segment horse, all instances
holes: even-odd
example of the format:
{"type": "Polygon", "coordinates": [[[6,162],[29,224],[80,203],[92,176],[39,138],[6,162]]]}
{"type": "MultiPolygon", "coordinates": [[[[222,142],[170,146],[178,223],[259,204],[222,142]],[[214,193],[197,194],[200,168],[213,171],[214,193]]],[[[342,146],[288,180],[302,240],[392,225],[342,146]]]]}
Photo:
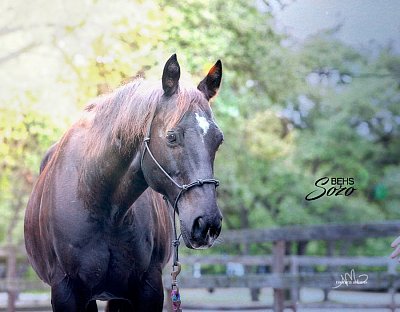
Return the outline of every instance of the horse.
{"type": "MultiPolygon", "coordinates": [[[[122,224],[125,230],[120,240],[125,243],[125,247],[129,247],[130,253],[126,254],[129,263],[120,262],[119,265],[125,265],[128,269],[133,260],[139,256],[133,253],[139,251],[139,255],[151,255],[151,259],[150,268],[159,265],[163,268],[171,257],[171,251],[172,215],[168,212],[168,207],[160,194],[148,187],[130,207],[124,217],[122,224]],[[142,240],[136,240],[136,235],[139,228],[139,233],[146,233],[150,238],[145,242],[142,240]],[[144,227],[145,224],[150,224],[150,227],[144,227]]],[[[105,312],[116,311],[131,311],[132,307],[129,302],[112,299],[107,302],[106,308],[105,312]]],[[[58,147],[58,143],[54,143],[47,151],[40,164],[39,174],[42,172],[58,147]]],[[[139,261],[146,261],[146,259],[139,259],[139,261]]],[[[95,305],[95,301],[89,304],[95,305]]],[[[159,293],[162,290],[158,289],[159,293]]]]}
{"type": "Polygon", "coordinates": [[[40,176],[35,184],[26,209],[24,227],[25,244],[29,261],[38,276],[51,287],[51,300],[53,311],[97,311],[96,300],[108,300],[107,311],[162,311],[163,301],[162,269],[169,257],[171,237],[170,233],[171,221],[165,205],[160,204],[160,196],[145,190],[150,189],[162,195],[170,204],[179,217],[182,238],[187,248],[200,249],[211,247],[221,232],[222,216],[216,201],[216,187],[218,183],[214,178],[214,161],[217,150],[223,140],[223,134],[216,123],[209,103],[219,89],[222,77],[222,63],[218,60],[197,87],[190,86],[180,83],[180,66],[174,53],[165,64],[160,83],[155,84],[143,79],[138,79],[119,88],[114,92],[97,99],[86,107],[83,117],[70,127],[58,143],[53,146],[42,162],[40,176]]]}

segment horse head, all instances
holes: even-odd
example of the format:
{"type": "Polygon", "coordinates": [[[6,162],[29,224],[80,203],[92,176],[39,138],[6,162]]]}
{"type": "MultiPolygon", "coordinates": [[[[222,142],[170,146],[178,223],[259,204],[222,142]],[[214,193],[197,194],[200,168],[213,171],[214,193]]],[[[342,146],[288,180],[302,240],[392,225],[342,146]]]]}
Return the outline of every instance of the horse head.
{"type": "Polygon", "coordinates": [[[220,85],[222,74],[222,65],[219,60],[210,70],[205,78],[196,87],[180,87],[180,67],[175,54],[165,64],[162,79],[163,94],[152,119],[144,145],[141,166],[144,177],[149,186],[165,196],[179,215],[182,236],[187,247],[196,249],[211,247],[221,231],[222,215],[218,207],[216,197],[216,188],[218,181],[214,179],[214,160],[216,152],[223,140],[223,135],[214,119],[209,101],[215,96],[220,85]],[[174,116],[180,116],[177,121],[174,116]]]}

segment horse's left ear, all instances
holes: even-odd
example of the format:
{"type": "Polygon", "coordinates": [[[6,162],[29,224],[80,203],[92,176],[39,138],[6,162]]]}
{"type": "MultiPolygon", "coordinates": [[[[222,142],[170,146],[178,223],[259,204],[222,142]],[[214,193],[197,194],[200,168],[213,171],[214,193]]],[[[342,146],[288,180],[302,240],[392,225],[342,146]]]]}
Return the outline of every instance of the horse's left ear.
{"type": "Polygon", "coordinates": [[[177,58],[176,54],[173,54],[168,60],[165,65],[164,68],[162,78],[162,85],[164,92],[165,96],[170,96],[174,94],[178,89],[180,76],[180,66],[177,60],[177,58]]]}
{"type": "Polygon", "coordinates": [[[213,97],[214,97],[218,90],[220,86],[222,75],[222,64],[220,60],[218,60],[215,65],[211,68],[207,75],[199,84],[197,88],[204,94],[207,100],[209,100],[213,97]]]}

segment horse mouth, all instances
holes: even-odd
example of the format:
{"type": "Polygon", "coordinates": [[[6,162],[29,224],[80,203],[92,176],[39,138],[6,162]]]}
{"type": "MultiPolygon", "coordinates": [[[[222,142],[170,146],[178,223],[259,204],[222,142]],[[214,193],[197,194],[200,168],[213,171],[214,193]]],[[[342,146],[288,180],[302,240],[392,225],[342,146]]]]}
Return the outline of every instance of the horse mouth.
{"type": "Polygon", "coordinates": [[[187,248],[192,249],[198,250],[201,249],[207,249],[213,246],[215,239],[216,238],[211,238],[209,234],[208,234],[203,238],[199,241],[198,239],[194,239],[192,235],[188,232],[184,223],[180,219],[180,224],[181,234],[184,242],[187,248]]]}

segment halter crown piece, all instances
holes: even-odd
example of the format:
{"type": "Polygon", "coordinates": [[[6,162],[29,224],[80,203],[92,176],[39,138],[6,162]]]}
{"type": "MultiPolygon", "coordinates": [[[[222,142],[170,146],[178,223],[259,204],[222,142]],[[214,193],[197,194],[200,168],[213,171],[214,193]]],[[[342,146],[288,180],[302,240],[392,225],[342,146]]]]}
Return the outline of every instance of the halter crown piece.
{"type": "MultiPolygon", "coordinates": [[[[173,307],[173,311],[182,312],[182,309],[180,308],[181,302],[179,290],[177,281],[177,277],[181,270],[181,265],[179,262],[179,249],[181,233],[178,237],[177,232],[176,222],[175,218],[177,213],[177,205],[179,200],[183,194],[192,188],[198,186],[202,186],[205,184],[214,184],[217,188],[219,185],[219,180],[211,178],[207,179],[197,179],[196,181],[186,184],[181,185],[172,178],[165,170],[156,159],[152,153],[149,147],[150,136],[151,130],[152,121],[148,128],[146,136],[143,141],[144,145],[144,149],[142,153],[141,160],[141,169],[145,153],[147,152],[153,161],[165,176],[180,190],[175,200],[172,208],[174,213],[173,217],[173,221],[174,239],[172,243],[174,250],[172,269],[171,276],[172,276],[171,293],[171,298],[173,307]]],[[[169,202],[168,199],[164,195],[164,199],[168,206],[169,202]]]]}

